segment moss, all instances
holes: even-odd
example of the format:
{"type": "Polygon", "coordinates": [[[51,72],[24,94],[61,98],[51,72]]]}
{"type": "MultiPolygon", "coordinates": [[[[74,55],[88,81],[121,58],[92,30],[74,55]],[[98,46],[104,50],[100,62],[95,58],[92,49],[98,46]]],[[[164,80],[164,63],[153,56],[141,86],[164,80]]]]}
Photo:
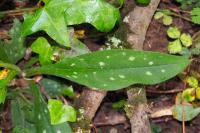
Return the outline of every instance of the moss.
{"type": "Polygon", "coordinates": [[[145,89],[144,88],[140,88],[136,87],[138,88],[132,88],[128,90],[131,95],[132,95],[132,97],[129,102],[131,105],[135,106],[141,104],[143,104],[147,102],[145,89]]]}
{"type": "Polygon", "coordinates": [[[143,104],[147,104],[145,103],[147,102],[145,89],[141,87],[133,87],[128,90],[129,100],[127,106],[126,104],[124,109],[128,118],[130,119],[134,113],[135,110],[137,110],[138,106],[143,104]]]}

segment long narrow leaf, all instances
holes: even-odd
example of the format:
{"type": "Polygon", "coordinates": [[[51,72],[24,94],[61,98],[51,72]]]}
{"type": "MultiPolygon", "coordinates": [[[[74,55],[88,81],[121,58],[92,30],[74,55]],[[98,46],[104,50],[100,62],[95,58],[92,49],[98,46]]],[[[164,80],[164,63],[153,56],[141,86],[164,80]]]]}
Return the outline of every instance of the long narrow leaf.
{"type": "Polygon", "coordinates": [[[38,74],[44,74],[53,75],[67,79],[87,86],[92,87],[108,90],[114,90],[123,88],[133,84],[139,83],[144,84],[155,84],[166,80],[173,77],[179,73],[184,70],[184,68],[191,62],[187,58],[183,57],[164,54],[153,52],[149,52],[129,50],[108,50],[104,51],[100,51],[92,53],[86,54],[71,58],[67,58],[59,63],[44,66],[37,68],[31,69],[26,71],[27,76],[32,76],[38,74]]]}

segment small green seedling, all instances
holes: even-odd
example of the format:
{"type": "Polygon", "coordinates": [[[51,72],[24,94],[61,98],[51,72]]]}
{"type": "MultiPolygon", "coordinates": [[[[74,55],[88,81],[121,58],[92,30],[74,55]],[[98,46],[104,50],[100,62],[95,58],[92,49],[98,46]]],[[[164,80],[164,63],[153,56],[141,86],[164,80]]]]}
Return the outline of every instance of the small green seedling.
{"type": "Polygon", "coordinates": [[[67,105],[63,105],[63,103],[61,101],[53,99],[49,99],[48,104],[48,108],[50,113],[51,123],[53,125],[55,125],[66,122],[66,121],[75,122],[76,120],[76,113],[75,109],[71,106],[67,105]]]}
{"type": "Polygon", "coordinates": [[[191,46],[192,44],[192,38],[190,34],[182,33],[181,32],[177,27],[169,27],[168,31],[167,29],[167,34],[169,38],[174,39],[175,39],[174,41],[170,42],[169,41],[168,49],[169,53],[174,54],[181,53],[183,48],[187,48],[191,46]]]}
{"type": "Polygon", "coordinates": [[[190,77],[186,77],[185,82],[187,83],[189,87],[185,89],[182,93],[178,93],[176,97],[176,104],[173,109],[173,117],[178,120],[183,122],[182,111],[184,105],[184,121],[189,121],[196,117],[200,112],[200,107],[196,107],[191,104],[195,102],[195,101],[200,99],[200,89],[197,78],[196,78],[193,76],[188,76],[190,77]]]}
{"type": "Polygon", "coordinates": [[[163,24],[167,26],[171,25],[173,21],[172,17],[171,16],[171,11],[167,10],[160,10],[162,11],[157,11],[154,16],[154,18],[155,20],[162,19],[163,24]]]}

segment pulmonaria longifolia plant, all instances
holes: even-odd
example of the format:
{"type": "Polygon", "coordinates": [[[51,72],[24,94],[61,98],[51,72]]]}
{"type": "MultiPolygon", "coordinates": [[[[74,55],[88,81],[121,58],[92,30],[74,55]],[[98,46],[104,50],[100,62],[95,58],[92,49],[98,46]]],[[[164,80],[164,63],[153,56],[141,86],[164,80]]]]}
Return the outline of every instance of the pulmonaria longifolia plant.
{"type": "Polygon", "coordinates": [[[41,85],[45,86],[47,93],[48,91],[51,99],[63,95],[73,97],[73,89],[54,77],[60,77],[89,87],[108,91],[121,89],[136,83],[143,84],[155,84],[166,80],[181,72],[190,62],[187,58],[155,52],[148,52],[123,49],[107,50],[95,52],[89,52],[85,45],[73,36],[73,28],[69,26],[85,23],[89,23],[98,30],[102,32],[109,32],[120,19],[120,14],[119,9],[102,0],[69,0],[43,0],[44,6],[36,10],[36,12],[31,14],[25,14],[22,26],[19,21],[15,20],[14,25],[10,33],[12,40],[8,43],[0,41],[0,67],[2,67],[0,85],[0,99],[2,104],[7,96],[12,99],[12,121],[15,126],[14,132],[22,132],[52,133],[71,132],[71,129],[67,122],[76,122],[76,112],[70,105],[64,105],[59,101],[50,99],[47,106],[39,89],[38,85],[31,81],[28,89],[10,89],[14,87],[9,85],[10,81],[23,75],[25,79],[30,79],[33,75],[46,75],[41,81],[41,85]],[[23,57],[27,48],[24,44],[24,37],[39,31],[44,31],[56,42],[52,45],[43,37],[39,37],[31,46],[32,51],[38,56],[34,56],[20,68],[16,65],[23,57]],[[32,103],[25,96],[27,93],[33,96],[32,103]],[[31,67],[37,62],[41,64],[37,67],[31,67]],[[68,50],[70,48],[73,50],[68,50]]]}

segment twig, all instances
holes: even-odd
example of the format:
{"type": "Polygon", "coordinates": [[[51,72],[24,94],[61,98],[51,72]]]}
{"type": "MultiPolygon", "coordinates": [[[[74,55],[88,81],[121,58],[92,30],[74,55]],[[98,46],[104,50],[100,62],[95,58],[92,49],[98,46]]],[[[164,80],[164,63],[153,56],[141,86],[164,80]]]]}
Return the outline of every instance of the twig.
{"type": "Polygon", "coordinates": [[[32,12],[36,10],[37,9],[39,8],[37,7],[32,7],[30,8],[23,8],[12,10],[4,11],[0,12],[1,15],[6,16],[12,16],[21,14],[25,12],[32,12]]]}
{"type": "Polygon", "coordinates": [[[150,93],[154,93],[163,94],[169,94],[181,92],[183,91],[183,89],[179,89],[177,88],[176,90],[176,88],[172,90],[153,90],[147,89],[146,91],[150,93]]]}
{"type": "MultiPolygon", "coordinates": [[[[178,14],[178,13],[171,9],[169,10],[173,12],[170,14],[168,14],[176,17],[182,18],[182,19],[187,21],[193,23],[191,19],[182,15],[178,14]]],[[[162,9],[158,9],[156,10],[162,12],[164,10],[162,9]]]]}
{"type": "Polygon", "coordinates": [[[179,14],[175,13],[172,13],[172,15],[183,19],[189,22],[193,23],[191,19],[183,16],[179,14]]]}

